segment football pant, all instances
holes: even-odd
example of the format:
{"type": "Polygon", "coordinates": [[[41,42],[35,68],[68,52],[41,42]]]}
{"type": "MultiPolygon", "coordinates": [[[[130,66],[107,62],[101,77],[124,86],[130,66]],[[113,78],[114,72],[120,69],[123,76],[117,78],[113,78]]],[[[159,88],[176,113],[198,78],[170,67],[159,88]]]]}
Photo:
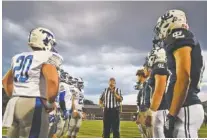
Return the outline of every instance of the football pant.
{"type": "Polygon", "coordinates": [[[153,114],[152,120],[153,132],[153,138],[165,138],[164,131],[164,124],[166,120],[166,117],[168,113],[168,110],[159,110],[154,113],[153,114]]]}
{"type": "Polygon", "coordinates": [[[77,132],[78,133],[82,123],[82,117],[76,117],[78,118],[71,117],[70,124],[69,122],[69,127],[68,136],[76,137],[77,136],[77,132]]]}
{"type": "Polygon", "coordinates": [[[45,108],[40,98],[17,97],[12,97],[10,100],[11,103],[13,99],[18,98],[18,99],[15,104],[14,109],[14,115],[11,127],[8,129],[7,133],[7,137],[10,138],[47,138],[48,136],[49,122],[48,118],[49,116],[45,109],[45,108]]]}
{"type": "Polygon", "coordinates": [[[200,104],[196,104],[194,105],[189,106],[185,107],[182,107],[179,112],[177,116],[178,118],[175,123],[175,128],[173,133],[173,137],[176,138],[198,138],[198,131],[203,123],[204,119],[204,113],[203,106],[200,104]]]}

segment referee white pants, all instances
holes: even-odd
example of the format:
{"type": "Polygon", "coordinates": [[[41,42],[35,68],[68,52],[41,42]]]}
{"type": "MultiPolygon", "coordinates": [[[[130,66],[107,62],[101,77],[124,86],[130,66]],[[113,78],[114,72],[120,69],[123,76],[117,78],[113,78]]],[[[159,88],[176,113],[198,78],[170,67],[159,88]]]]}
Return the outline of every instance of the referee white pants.
{"type": "Polygon", "coordinates": [[[168,115],[168,110],[159,110],[152,114],[153,115],[152,119],[153,117],[152,121],[153,131],[153,138],[165,138],[164,131],[164,125],[166,118],[167,113],[168,115]]]}
{"type": "Polygon", "coordinates": [[[175,138],[198,138],[198,131],[200,128],[204,120],[204,112],[203,108],[201,104],[196,104],[190,106],[184,107],[183,106],[178,114],[178,119],[175,124],[174,134],[173,132],[174,139],[175,138]]]}

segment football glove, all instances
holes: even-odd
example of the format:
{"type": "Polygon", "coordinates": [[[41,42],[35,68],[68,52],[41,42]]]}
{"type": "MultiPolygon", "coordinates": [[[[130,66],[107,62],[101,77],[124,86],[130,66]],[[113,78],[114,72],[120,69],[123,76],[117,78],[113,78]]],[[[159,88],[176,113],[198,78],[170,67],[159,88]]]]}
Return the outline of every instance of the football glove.
{"type": "Polygon", "coordinates": [[[168,113],[166,120],[166,121],[164,125],[164,133],[166,138],[173,138],[174,127],[176,119],[177,118],[173,116],[169,114],[168,113]]]}

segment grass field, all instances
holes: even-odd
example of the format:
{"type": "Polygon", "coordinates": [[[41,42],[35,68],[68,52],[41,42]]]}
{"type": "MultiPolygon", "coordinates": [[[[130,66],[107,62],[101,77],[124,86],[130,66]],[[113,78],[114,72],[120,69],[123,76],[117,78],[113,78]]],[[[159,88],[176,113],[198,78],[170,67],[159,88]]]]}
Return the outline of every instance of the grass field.
{"type": "MultiPolygon", "coordinates": [[[[85,122],[84,120],[82,126],[78,135],[79,138],[100,138],[102,135],[102,121],[94,120],[86,120],[85,122]]],[[[122,138],[137,138],[141,137],[140,133],[138,132],[137,125],[136,126],[135,122],[129,121],[121,121],[120,128],[121,139],[122,138]]],[[[207,138],[207,126],[202,126],[202,127],[199,131],[199,137],[202,138],[207,138]]],[[[6,129],[3,129],[3,135],[6,135],[6,129]]]]}

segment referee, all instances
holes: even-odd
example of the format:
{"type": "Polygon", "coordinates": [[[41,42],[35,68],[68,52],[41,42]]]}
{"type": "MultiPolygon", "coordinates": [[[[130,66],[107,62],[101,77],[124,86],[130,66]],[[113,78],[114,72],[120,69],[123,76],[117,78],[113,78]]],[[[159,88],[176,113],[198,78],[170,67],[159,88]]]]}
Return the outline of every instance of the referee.
{"type": "Polygon", "coordinates": [[[101,94],[99,102],[100,106],[104,107],[104,115],[103,119],[104,131],[104,138],[110,138],[110,130],[112,126],[113,136],[115,138],[120,138],[119,126],[120,122],[120,118],[119,114],[120,104],[122,102],[123,98],[121,92],[121,90],[115,87],[116,83],[115,78],[110,78],[109,81],[109,87],[107,88],[105,88],[104,92],[101,94]]]}

